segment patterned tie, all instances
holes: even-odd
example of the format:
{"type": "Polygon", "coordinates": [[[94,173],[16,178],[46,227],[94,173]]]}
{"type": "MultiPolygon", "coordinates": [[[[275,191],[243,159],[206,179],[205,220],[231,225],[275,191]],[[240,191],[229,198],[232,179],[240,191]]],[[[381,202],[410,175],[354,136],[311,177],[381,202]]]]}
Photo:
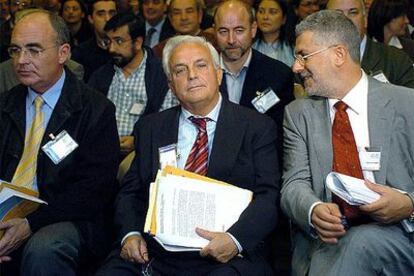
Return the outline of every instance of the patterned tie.
{"type": "Polygon", "coordinates": [[[156,31],[156,29],[152,27],[149,29],[148,30],[144,41],[144,45],[150,47],[151,47],[151,43],[152,39],[153,36],[156,31]]]}
{"type": "Polygon", "coordinates": [[[206,127],[207,121],[211,119],[205,118],[196,118],[192,116],[188,118],[192,121],[192,122],[198,129],[198,134],[189,155],[185,166],[185,170],[196,173],[200,175],[206,175],[208,167],[208,137],[206,127]]]}
{"type": "MultiPolygon", "coordinates": [[[[337,109],[332,128],[333,161],[333,171],[354,177],[361,179],[364,179],[361,167],[357,148],[349,118],[346,110],[348,107],[344,102],[340,101],[333,106],[337,109]]],[[[334,203],[338,204],[342,213],[348,220],[351,224],[361,218],[361,213],[357,207],[348,204],[340,198],[333,194],[332,199],[334,203]]]]}
{"type": "Polygon", "coordinates": [[[34,100],[35,106],[35,115],[29,132],[26,136],[25,140],[25,144],[23,153],[12,180],[12,183],[18,186],[21,186],[29,189],[33,189],[33,183],[36,176],[37,157],[42,138],[44,134],[44,118],[43,113],[41,109],[44,103],[43,97],[39,96],[34,100]]]}

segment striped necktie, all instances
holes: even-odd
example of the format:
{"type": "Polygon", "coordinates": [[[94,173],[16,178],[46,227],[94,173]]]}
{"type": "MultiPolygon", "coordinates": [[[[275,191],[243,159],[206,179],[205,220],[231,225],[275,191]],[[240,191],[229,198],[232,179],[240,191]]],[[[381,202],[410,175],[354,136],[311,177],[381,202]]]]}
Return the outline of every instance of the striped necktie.
{"type": "Polygon", "coordinates": [[[209,152],[208,145],[208,137],[206,127],[207,121],[211,119],[205,118],[196,118],[192,116],[188,118],[192,121],[192,123],[198,128],[198,134],[186,162],[185,170],[196,173],[200,175],[206,175],[208,167],[208,156],[209,152]]]}
{"type": "Polygon", "coordinates": [[[15,173],[13,177],[12,183],[18,186],[21,186],[33,190],[33,183],[36,176],[37,157],[39,148],[45,131],[44,126],[44,117],[43,113],[41,109],[44,103],[42,96],[37,96],[34,102],[35,106],[35,113],[34,117],[29,133],[26,135],[24,149],[22,156],[18,165],[15,173]]]}

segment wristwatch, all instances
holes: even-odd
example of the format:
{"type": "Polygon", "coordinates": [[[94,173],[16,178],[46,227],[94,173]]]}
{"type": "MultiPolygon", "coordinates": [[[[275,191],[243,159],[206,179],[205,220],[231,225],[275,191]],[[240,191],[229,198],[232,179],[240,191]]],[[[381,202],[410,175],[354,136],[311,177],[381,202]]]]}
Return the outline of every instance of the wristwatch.
{"type": "Polygon", "coordinates": [[[408,217],[409,222],[414,224],[414,210],[409,217],[409,219],[408,217]]]}

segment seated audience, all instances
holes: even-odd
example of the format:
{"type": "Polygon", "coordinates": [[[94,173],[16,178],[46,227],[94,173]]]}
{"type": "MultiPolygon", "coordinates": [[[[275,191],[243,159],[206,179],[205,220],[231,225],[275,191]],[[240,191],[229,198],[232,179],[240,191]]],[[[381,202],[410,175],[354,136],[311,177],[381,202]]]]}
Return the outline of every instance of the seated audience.
{"type": "Polygon", "coordinates": [[[284,0],[261,0],[256,2],[256,7],[255,5],[258,30],[252,48],[270,57],[283,62],[290,67],[294,61],[293,49],[295,40],[294,35],[294,28],[292,15],[288,3],[284,0]]]}
{"type": "Polygon", "coordinates": [[[120,245],[110,255],[97,275],[136,275],[149,266],[155,275],[271,275],[271,268],[264,258],[265,240],[276,225],[277,219],[278,184],[279,180],[276,144],[277,134],[274,122],[270,118],[230,102],[219,93],[219,85],[222,78],[222,72],[219,65],[219,57],[214,47],[203,38],[190,36],[176,36],[168,41],[163,54],[163,65],[171,88],[180,102],[180,106],[142,118],[135,127],[136,156],[129,171],[125,177],[116,201],[116,222],[120,245]],[[178,167],[217,179],[253,191],[254,199],[243,212],[238,220],[225,232],[214,232],[198,228],[193,231],[210,242],[199,252],[172,252],[164,250],[153,238],[143,233],[144,222],[148,204],[149,185],[156,175],[158,169],[160,148],[174,143],[181,157],[177,161],[178,167]],[[197,150],[199,146],[203,149],[207,148],[207,155],[197,150]],[[195,138],[203,134],[207,136],[207,140],[195,138]],[[197,117],[200,122],[199,128],[194,121],[197,117]],[[203,147],[199,141],[204,141],[203,147]]]}
{"type": "Polygon", "coordinates": [[[296,27],[295,63],[292,69],[303,78],[309,98],[297,100],[288,105],[285,110],[284,126],[284,161],[283,184],[281,195],[281,207],[291,219],[294,226],[293,233],[294,250],[292,267],[294,275],[333,275],[338,276],[361,275],[410,275],[414,269],[414,260],[412,236],[414,229],[414,175],[412,170],[414,158],[414,89],[382,83],[366,75],[360,66],[360,37],[356,27],[343,13],[327,10],[309,16],[296,27]],[[332,171],[365,180],[365,185],[380,196],[374,203],[358,206],[350,205],[327,189],[325,182],[326,176],[332,171]],[[400,224],[404,220],[407,228],[400,224]]]}
{"type": "Polygon", "coordinates": [[[115,117],[115,108],[111,102],[79,81],[69,70],[65,70],[63,65],[70,55],[70,35],[64,20],[55,14],[41,9],[27,14],[19,20],[13,30],[9,51],[16,71],[21,84],[0,95],[0,179],[31,190],[41,199],[47,202],[25,218],[16,218],[0,222],[0,228],[4,233],[0,240],[1,275],[75,275],[79,265],[105,253],[111,233],[111,225],[107,216],[116,187],[117,155],[119,148],[115,117]],[[44,146],[53,142],[57,144],[47,154],[44,146]],[[66,151],[67,155],[56,152],[58,148],[66,151]],[[69,147],[73,142],[77,143],[77,148],[69,147]]]}
{"type": "Polygon", "coordinates": [[[408,15],[410,11],[410,6],[407,0],[374,0],[370,8],[368,16],[368,35],[377,41],[403,50],[409,55],[414,63],[414,41],[409,38],[402,37],[407,34],[406,33],[409,22],[408,15]]]}

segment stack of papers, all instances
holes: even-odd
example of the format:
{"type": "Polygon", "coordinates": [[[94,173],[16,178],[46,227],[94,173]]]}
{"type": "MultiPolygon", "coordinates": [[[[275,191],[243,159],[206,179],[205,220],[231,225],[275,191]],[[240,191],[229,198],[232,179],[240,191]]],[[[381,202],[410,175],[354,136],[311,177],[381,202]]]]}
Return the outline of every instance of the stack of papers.
{"type": "MultiPolygon", "coordinates": [[[[348,204],[357,206],[372,203],[379,199],[380,195],[368,188],[365,184],[365,180],[360,179],[334,172],[332,172],[327,175],[326,180],[326,184],[329,190],[348,203],[348,204]]],[[[414,233],[414,223],[410,223],[408,219],[405,219],[400,222],[406,232],[410,233],[414,233]]],[[[405,192],[394,188],[397,192],[405,193],[405,192]]]]}
{"type": "Polygon", "coordinates": [[[249,204],[252,199],[253,195],[251,191],[209,178],[205,177],[179,169],[168,166],[158,173],[155,182],[151,183],[149,205],[144,230],[151,235],[168,251],[197,251],[207,245],[209,241],[198,236],[195,231],[196,227],[212,231],[216,231],[225,232],[238,220],[241,214],[249,204]]]}
{"type": "Polygon", "coordinates": [[[334,172],[332,172],[327,175],[326,180],[326,184],[329,190],[349,204],[358,206],[360,205],[369,204],[379,199],[380,195],[368,188],[365,184],[365,180],[357,178],[334,172]]]}

